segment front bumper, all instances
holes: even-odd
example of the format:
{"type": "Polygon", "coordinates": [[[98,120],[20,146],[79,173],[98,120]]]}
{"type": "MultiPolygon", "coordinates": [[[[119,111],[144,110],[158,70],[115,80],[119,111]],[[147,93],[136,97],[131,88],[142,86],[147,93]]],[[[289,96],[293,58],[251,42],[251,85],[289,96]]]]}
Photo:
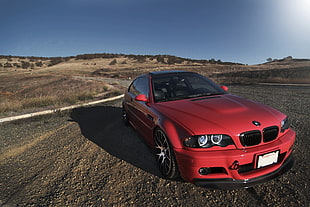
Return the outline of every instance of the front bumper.
{"type": "Polygon", "coordinates": [[[295,131],[290,129],[284,134],[276,140],[267,144],[251,147],[246,149],[214,150],[200,150],[200,151],[181,148],[182,149],[174,149],[178,165],[182,178],[199,186],[203,186],[211,188],[223,188],[227,189],[232,188],[244,188],[259,184],[275,178],[287,172],[293,165],[294,161],[292,155],[292,146],[295,140],[296,135],[295,131]],[[264,167],[258,167],[258,157],[273,152],[278,152],[279,154],[277,163],[272,164],[264,167]],[[209,173],[205,174],[200,172],[200,168],[207,168],[211,169],[209,173]],[[238,167],[234,169],[234,163],[238,162],[238,167]]]}
{"type": "Polygon", "coordinates": [[[235,180],[230,178],[218,179],[194,179],[193,182],[198,186],[216,189],[231,189],[244,188],[248,188],[258,184],[264,183],[271,180],[276,178],[282,175],[291,169],[294,163],[294,159],[292,155],[290,155],[285,161],[282,166],[278,169],[268,174],[258,177],[246,180],[235,180]]]}

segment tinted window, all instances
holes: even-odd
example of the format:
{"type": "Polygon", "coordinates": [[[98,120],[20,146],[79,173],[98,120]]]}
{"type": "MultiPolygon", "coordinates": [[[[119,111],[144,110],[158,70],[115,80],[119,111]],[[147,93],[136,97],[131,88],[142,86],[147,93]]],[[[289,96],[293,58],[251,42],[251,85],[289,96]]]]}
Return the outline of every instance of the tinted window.
{"type": "Polygon", "coordinates": [[[149,90],[148,79],[146,77],[143,77],[136,79],[132,84],[129,89],[129,92],[135,95],[143,94],[147,96],[148,96],[149,90]]]}
{"type": "Polygon", "coordinates": [[[153,78],[154,98],[155,102],[175,100],[195,97],[204,96],[216,95],[225,93],[221,88],[205,77],[198,74],[192,73],[178,73],[174,74],[161,75],[153,78]]]}
{"type": "Polygon", "coordinates": [[[207,79],[205,77],[197,75],[189,75],[185,77],[191,86],[192,90],[199,90],[203,89],[203,90],[208,92],[211,93],[216,93],[218,92],[218,88],[213,84],[207,79]]]}

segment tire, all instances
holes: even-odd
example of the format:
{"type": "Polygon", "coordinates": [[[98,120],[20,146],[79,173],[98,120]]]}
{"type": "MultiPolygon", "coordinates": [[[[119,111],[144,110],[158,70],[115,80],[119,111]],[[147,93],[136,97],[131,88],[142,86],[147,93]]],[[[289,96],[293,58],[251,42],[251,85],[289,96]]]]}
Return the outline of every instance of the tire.
{"type": "Polygon", "coordinates": [[[167,137],[163,131],[159,129],[157,129],[154,134],[155,150],[156,161],[157,161],[160,170],[163,176],[168,179],[175,179],[179,177],[179,171],[174,153],[171,145],[167,137]]]}

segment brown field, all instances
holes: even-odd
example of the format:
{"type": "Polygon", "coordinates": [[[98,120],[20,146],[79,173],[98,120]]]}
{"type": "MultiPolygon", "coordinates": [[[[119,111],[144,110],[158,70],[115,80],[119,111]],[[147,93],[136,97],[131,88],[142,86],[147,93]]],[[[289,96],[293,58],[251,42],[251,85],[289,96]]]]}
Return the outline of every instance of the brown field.
{"type": "Polygon", "coordinates": [[[217,61],[195,60],[180,58],[172,56],[146,56],[103,54],[92,54],[72,57],[59,57],[51,58],[29,57],[0,56],[0,117],[10,116],[45,109],[54,109],[63,106],[111,96],[122,93],[134,77],[141,74],[149,71],[170,70],[184,70],[197,72],[209,77],[218,83],[225,84],[246,84],[270,82],[279,83],[310,84],[310,60],[299,60],[287,58],[259,65],[245,65],[233,63],[225,63],[217,61]]]}

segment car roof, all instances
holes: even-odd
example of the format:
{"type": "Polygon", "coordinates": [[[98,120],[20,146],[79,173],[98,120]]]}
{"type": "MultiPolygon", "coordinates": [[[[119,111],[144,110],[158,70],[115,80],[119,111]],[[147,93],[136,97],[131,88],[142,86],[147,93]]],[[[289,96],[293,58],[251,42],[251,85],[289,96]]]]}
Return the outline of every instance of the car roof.
{"type": "Polygon", "coordinates": [[[179,70],[163,70],[165,71],[160,71],[148,72],[150,73],[140,75],[135,78],[136,79],[143,77],[149,77],[147,76],[155,77],[165,75],[186,73],[194,73],[192,72],[185,71],[179,70]]]}
{"type": "Polygon", "coordinates": [[[190,72],[179,70],[166,70],[164,71],[159,71],[151,72],[148,74],[152,76],[163,75],[169,74],[184,73],[188,73],[190,72]]]}

